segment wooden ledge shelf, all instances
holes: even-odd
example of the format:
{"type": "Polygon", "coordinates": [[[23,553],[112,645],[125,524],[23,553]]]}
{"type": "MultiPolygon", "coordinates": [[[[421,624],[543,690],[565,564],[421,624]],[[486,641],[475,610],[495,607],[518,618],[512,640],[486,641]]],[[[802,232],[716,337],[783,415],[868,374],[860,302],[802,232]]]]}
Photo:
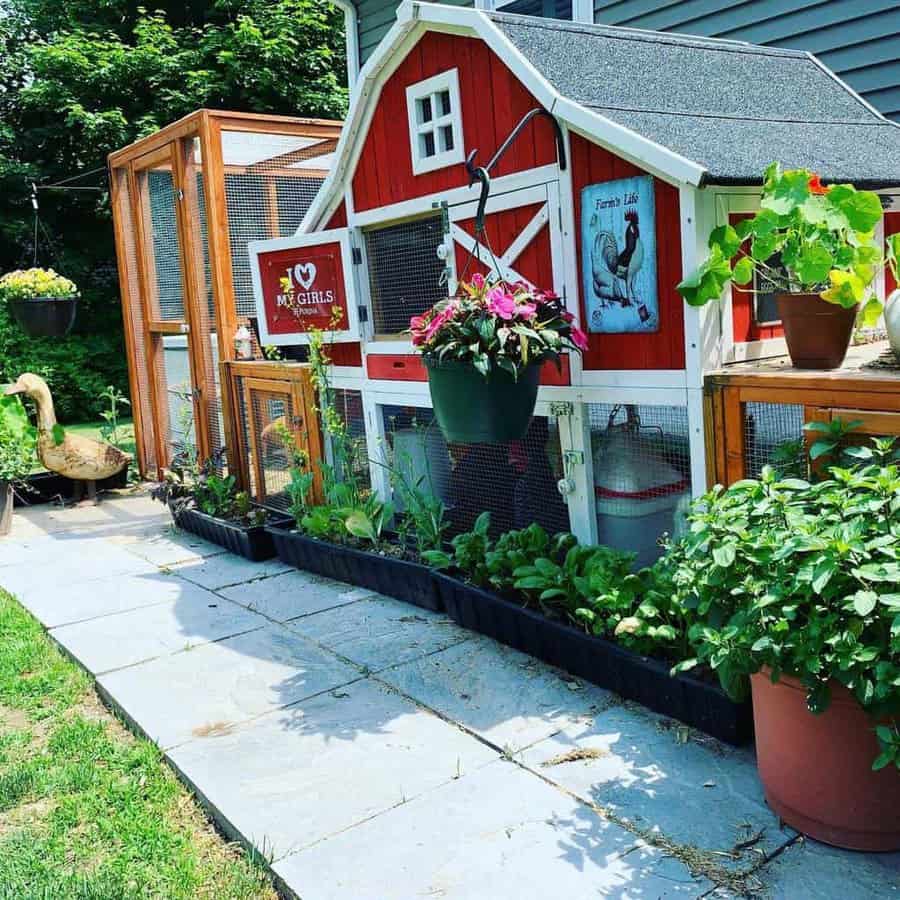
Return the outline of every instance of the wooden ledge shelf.
{"type": "MultiPolygon", "coordinates": [[[[803,422],[830,422],[836,419],[860,422],[854,433],[860,436],[900,436],[900,363],[892,364],[888,342],[880,341],[852,347],[840,369],[812,370],[793,368],[788,357],[738,363],[710,373],[705,377],[706,442],[708,482],[727,485],[751,475],[748,459],[748,403],[802,407],[803,422]],[[884,359],[885,365],[875,364],[884,359]]],[[[796,438],[803,439],[802,430],[796,438]]]]}

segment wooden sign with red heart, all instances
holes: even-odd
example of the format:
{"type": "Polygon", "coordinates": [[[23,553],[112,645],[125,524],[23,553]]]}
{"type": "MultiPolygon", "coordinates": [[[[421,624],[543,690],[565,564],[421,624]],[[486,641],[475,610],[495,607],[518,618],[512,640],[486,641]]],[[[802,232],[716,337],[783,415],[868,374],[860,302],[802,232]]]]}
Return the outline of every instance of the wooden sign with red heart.
{"type": "Polygon", "coordinates": [[[290,248],[259,253],[258,262],[265,317],[265,331],[273,337],[303,333],[313,328],[329,331],[332,327],[335,306],[341,310],[341,319],[337,329],[347,328],[347,301],[343,273],[340,242],[336,241],[315,246],[290,248]]]}

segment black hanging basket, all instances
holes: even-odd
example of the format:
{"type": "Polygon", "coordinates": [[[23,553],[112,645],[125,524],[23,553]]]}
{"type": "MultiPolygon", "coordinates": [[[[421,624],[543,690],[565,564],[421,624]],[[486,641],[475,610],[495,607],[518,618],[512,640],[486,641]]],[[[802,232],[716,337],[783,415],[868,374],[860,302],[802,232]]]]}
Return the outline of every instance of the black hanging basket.
{"type": "Polygon", "coordinates": [[[505,443],[522,438],[526,434],[536,402],[541,364],[535,363],[524,368],[517,379],[504,370],[494,369],[486,378],[469,363],[458,361],[437,361],[426,357],[424,361],[428,373],[429,385],[435,416],[442,432],[448,442],[469,443],[505,443]]]}
{"type": "Polygon", "coordinates": [[[48,297],[28,299],[12,299],[8,301],[10,310],[16,321],[26,334],[32,337],[62,337],[68,334],[73,326],[76,315],[78,296],[69,297],[48,297]]]}

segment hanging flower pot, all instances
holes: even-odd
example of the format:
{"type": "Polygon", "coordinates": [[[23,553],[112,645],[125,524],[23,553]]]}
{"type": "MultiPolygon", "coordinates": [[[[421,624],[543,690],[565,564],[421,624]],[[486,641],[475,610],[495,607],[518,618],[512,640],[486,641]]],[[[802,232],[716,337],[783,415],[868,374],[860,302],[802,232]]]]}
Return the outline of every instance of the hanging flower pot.
{"type": "Polygon", "coordinates": [[[573,318],[554,293],[536,290],[523,283],[489,282],[477,273],[469,283],[461,283],[458,296],[441,302],[421,316],[413,317],[410,323],[413,345],[423,354],[436,419],[448,442],[473,443],[504,443],[524,437],[536,403],[541,364],[548,360],[558,361],[562,350],[580,351],[587,347],[587,338],[573,323],[573,318]]]}
{"type": "Polygon", "coordinates": [[[463,443],[504,443],[521,438],[527,430],[536,401],[541,363],[532,364],[520,371],[517,380],[509,372],[497,369],[484,376],[469,363],[453,360],[447,361],[433,360],[426,357],[425,362],[436,419],[447,441],[463,443]]]}
{"type": "Polygon", "coordinates": [[[62,337],[69,333],[74,323],[77,308],[78,292],[74,283],[49,269],[32,268],[28,270],[19,270],[8,273],[0,279],[0,301],[6,301],[13,317],[26,334],[32,337],[62,337]]]}

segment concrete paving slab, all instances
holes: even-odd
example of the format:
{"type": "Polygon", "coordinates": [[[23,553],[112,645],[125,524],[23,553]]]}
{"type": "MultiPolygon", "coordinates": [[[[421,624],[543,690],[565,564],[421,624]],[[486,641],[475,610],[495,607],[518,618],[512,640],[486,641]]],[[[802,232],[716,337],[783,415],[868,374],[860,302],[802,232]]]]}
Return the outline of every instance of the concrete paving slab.
{"type": "Polygon", "coordinates": [[[488,900],[608,897],[619,898],[696,898],[710,884],[692,877],[683,864],[636,840],[632,834],[605,820],[570,797],[510,763],[500,760],[419,796],[356,827],[278,861],[273,869],[303,900],[348,900],[352,898],[387,898],[405,900],[439,897],[443,900],[488,900]]]}
{"type": "Polygon", "coordinates": [[[155,534],[142,536],[134,540],[123,543],[123,547],[129,552],[157,566],[173,566],[181,563],[198,562],[206,558],[226,553],[221,546],[206,541],[188,532],[173,530],[170,523],[168,526],[161,526],[155,534]]]}
{"type": "Polygon", "coordinates": [[[761,853],[770,854],[795,837],[795,831],[780,829],[778,821],[765,804],[752,752],[727,746],[699,733],[683,742],[687,734],[676,723],[635,706],[612,708],[598,715],[590,727],[566,728],[515,757],[534,771],[635,826],[640,831],[664,834],[677,842],[715,853],[714,862],[741,870],[757,866],[761,853]],[[759,835],[759,840],[742,850],[734,850],[735,845],[759,835]]]}
{"type": "Polygon", "coordinates": [[[394,686],[423,704],[463,724],[498,747],[516,752],[568,726],[578,733],[579,728],[589,729],[594,715],[619,700],[613,694],[580,681],[487,638],[476,637],[441,652],[390,669],[379,674],[378,678],[394,686]]]}
{"type": "Polygon", "coordinates": [[[263,628],[196,648],[187,653],[178,653],[104,675],[99,678],[99,686],[128,717],[161,746],[168,747],[196,738],[214,739],[232,730],[237,724],[264,713],[359,679],[361,672],[280,625],[270,625],[263,628]],[[177,704],[172,702],[173,697],[182,698],[177,704]]]}
{"type": "Polygon", "coordinates": [[[73,584],[64,589],[30,590],[23,594],[23,601],[27,607],[46,627],[51,628],[161,603],[178,600],[183,594],[185,583],[152,567],[152,571],[134,575],[111,575],[73,584]]]}
{"type": "Polygon", "coordinates": [[[291,571],[291,567],[276,559],[260,562],[253,562],[235,554],[224,553],[201,560],[195,560],[173,566],[172,571],[180,577],[211,590],[216,590],[238,584],[251,582],[291,571]]]}
{"type": "Polygon", "coordinates": [[[841,850],[805,838],[790,846],[757,873],[763,884],[766,900],[865,900],[889,900],[900,897],[900,853],[863,853],[841,850]]]}
{"type": "Polygon", "coordinates": [[[370,589],[356,587],[303,571],[292,570],[286,573],[260,580],[220,589],[221,595],[252,610],[256,611],[275,621],[283,622],[354,602],[374,594],[370,589]]]}
{"type": "Polygon", "coordinates": [[[375,671],[436,652],[471,638],[473,634],[456,626],[448,617],[385,597],[372,598],[290,622],[289,627],[360,665],[375,671]]]}
{"type": "MultiPolygon", "coordinates": [[[[255,629],[268,624],[263,618],[195,585],[181,581],[182,587],[176,600],[52,629],[50,635],[92,673],[97,674],[192,648],[198,645],[255,629]]],[[[184,702],[185,698],[169,696],[169,701],[184,702]]]]}
{"type": "Polygon", "coordinates": [[[496,754],[479,741],[383,687],[365,680],[251,721],[216,739],[195,739],[169,752],[170,760],[194,786],[232,834],[239,833],[276,859],[353,825],[496,759],[496,754]]]}
{"type": "Polygon", "coordinates": [[[152,574],[158,571],[155,566],[128,553],[107,541],[90,540],[81,542],[55,541],[23,561],[0,568],[0,586],[16,595],[27,607],[34,596],[41,597],[50,592],[67,590],[78,584],[119,575],[133,575],[152,574]]]}

